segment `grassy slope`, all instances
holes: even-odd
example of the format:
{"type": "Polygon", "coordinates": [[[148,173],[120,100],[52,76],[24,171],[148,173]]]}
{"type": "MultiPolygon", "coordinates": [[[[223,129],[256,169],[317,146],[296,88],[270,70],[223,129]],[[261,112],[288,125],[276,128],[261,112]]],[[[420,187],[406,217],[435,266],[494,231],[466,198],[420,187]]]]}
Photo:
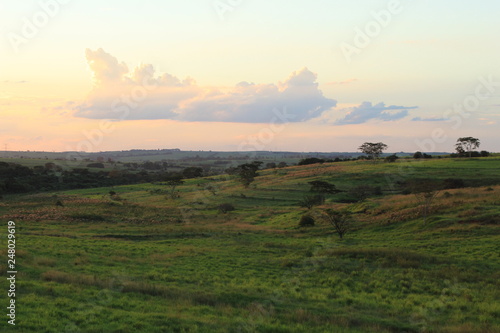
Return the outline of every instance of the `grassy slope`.
{"type": "MultiPolygon", "coordinates": [[[[397,163],[393,164],[358,162],[295,167],[262,173],[251,189],[246,190],[230,179],[193,179],[181,187],[181,199],[173,200],[152,191],[163,186],[146,184],[113,188],[119,197],[111,199],[105,188],[39,195],[6,197],[0,204],[2,220],[16,220],[18,243],[18,328],[25,332],[263,332],[496,332],[500,330],[499,279],[499,186],[450,190],[436,198],[431,216],[425,225],[419,216],[417,203],[413,195],[390,195],[395,181],[414,178],[465,178],[472,185],[500,184],[499,161],[495,159],[475,160],[441,160],[397,163]],[[317,179],[330,181],[343,191],[360,184],[380,185],[387,196],[368,199],[364,204],[335,204],[333,195],[323,207],[348,208],[356,212],[356,229],[341,242],[326,223],[319,221],[315,227],[302,229],[296,227],[300,216],[306,212],[295,204],[310,189],[306,182],[317,179]],[[215,207],[224,202],[232,202],[238,210],[227,214],[218,214],[215,207]],[[208,184],[216,188],[216,196],[205,189],[208,184]],[[64,207],[55,207],[56,200],[62,200],[64,207]]],[[[1,257],[7,258],[4,245],[1,257]]],[[[3,261],[0,270],[7,271],[3,261]]]]}

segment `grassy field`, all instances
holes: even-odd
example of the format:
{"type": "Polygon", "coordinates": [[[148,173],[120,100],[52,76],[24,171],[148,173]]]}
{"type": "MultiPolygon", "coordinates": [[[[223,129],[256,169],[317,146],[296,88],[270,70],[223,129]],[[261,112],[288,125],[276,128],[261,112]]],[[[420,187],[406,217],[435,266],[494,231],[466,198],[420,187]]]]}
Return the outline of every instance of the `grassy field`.
{"type": "MultiPolygon", "coordinates": [[[[450,332],[500,332],[500,261],[500,158],[450,160],[404,161],[395,163],[351,162],[304,166],[262,171],[250,188],[245,189],[232,178],[218,177],[189,180],[179,188],[179,199],[169,198],[164,185],[146,184],[29,195],[4,196],[0,203],[0,213],[5,229],[9,220],[16,221],[17,267],[16,328],[9,327],[5,314],[0,331],[25,332],[450,332]],[[329,196],[324,204],[309,211],[296,205],[308,193],[312,179],[328,181],[344,192],[360,185],[379,186],[383,193],[358,203],[338,203],[345,192],[329,196]],[[424,222],[416,195],[400,193],[398,182],[425,178],[439,182],[448,178],[463,178],[468,188],[441,190],[432,204],[429,218],[424,222]],[[315,226],[298,228],[300,217],[307,213],[318,217],[326,207],[353,212],[353,228],[341,240],[325,220],[317,218],[315,226]],[[216,209],[222,203],[232,203],[237,210],[224,214],[216,209]]],[[[7,244],[3,237],[1,271],[7,272],[7,244]]],[[[7,281],[2,279],[2,290],[8,290],[7,281]]]]}

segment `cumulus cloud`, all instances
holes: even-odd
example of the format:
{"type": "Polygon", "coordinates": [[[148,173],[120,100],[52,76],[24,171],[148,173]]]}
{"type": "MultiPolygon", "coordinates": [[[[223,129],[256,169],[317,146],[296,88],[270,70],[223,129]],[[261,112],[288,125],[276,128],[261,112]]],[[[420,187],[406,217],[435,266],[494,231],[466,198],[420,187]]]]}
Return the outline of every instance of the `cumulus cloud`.
{"type": "Polygon", "coordinates": [[[305,68],[292,74],[283,82],[276,84],[258,84],[242,82],[229,89],[199,87],[192,78],[182,80],[170,74],[157,75],[152,65],[141,65],[130,72],[127,66],[100,48],[98,51],[86,50],[86,57],[94,78],[94,88],[84,102],[73,108],[75,116],[96,119],[119,119],[126,120],[149,119],[173,119],[183,121],[210,121],[221,122],[266,123],[276,118],[275,110],[287,109],[288,121],[297,122],[305,121],[319,116],[324,112],[336,106],[336,100],[325,98],[318,86],[316,74],[305,68]]]}
{"type": "Polygon", "coordinates": [[[348,112],[345,117],[334,122],[335,125],[361,124],[371,120],[388,121],[393,121],[401,119],[409,115],[409,110],[418,108],[416,107],[394,106],[387,106],[383,103],[381,103],[374,105],[370,102],[363,102],[361,105],[346,109],[348,112]]]}

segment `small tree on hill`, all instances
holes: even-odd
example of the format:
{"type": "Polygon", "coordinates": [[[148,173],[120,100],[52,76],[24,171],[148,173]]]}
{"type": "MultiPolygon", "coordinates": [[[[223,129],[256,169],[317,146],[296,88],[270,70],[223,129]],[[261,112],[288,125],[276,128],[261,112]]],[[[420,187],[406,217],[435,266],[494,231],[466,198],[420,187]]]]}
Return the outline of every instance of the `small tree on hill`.
{"type": "Polygon", "coordinates": [[[352,225],[352,221],[351,217],[349,213],[345,211],[338,211],[331,209],[327,209],[323,211],[323,215],[329,223],[333,226],[339,237],[342,240],[344,236],[347,232],[351,230],[352,225]]]}
{"type": "Polygon", "coordinates": [[[459,156],[468,153],[469,157],[472,157],[472,154],[473,150],[479,148],[480,144],[481,144],[479,139],[478,138],[468,137],[463,137],[458,139],[456,145],[455,144],[456,150],[459,156]]]}
{"type": "Polygon", "coordinates": [[[335,194],[340,192],[342,191],[338,190],[334,184],[331,184],[325,181],[312,181],[307,183],[311,185],[311,187],[310,191],[312,192],[316,192],[324,194],[335,194]]]}
{"type": "Polygon", "coordinates": [[[324,204],[325,200],[325,199],[324,195],[320,194],[312,196],[306,196],[299,202],[299,206],[304,207],[310,210],[311,209],[315,206],[324,204]]]}
{"type": "Polygon", "coordinates": [[[181,178],[173,178],[168,180],[167,180],[166,184],[169,188],[169,193],[171,198],[174,199],[179,198],[178,191],[176,191],[176,188],[184,183],[181,178]]]}
{"type": "Polygon", "coordinates": [[[372,159],[377,159],[388,147],[387,145],[381,142],[375,143],[366,142],[357,149],[361,151],[361,152],[367,155],[372,159]]]}
{"type": "Polygon", "coordinates": [[[250,184],[254,181],[258,174],[259,167],[264,163],[259,161],[253,161],[255,162],[243,164],[237,167],[233,170],[232,169],[231,173],[236,175],[238,179],[243,185],[246,188],[248,188],[250,184]]]}

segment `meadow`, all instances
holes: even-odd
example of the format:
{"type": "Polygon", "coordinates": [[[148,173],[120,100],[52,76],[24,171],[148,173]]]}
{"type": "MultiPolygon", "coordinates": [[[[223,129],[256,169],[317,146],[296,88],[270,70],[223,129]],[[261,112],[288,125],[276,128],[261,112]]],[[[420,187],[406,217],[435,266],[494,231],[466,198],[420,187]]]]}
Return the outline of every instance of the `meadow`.
{"type": "MultiPolygon", "coordinates": [[[[168,188],[160,183],[5,196],[0,201],[0,214],[6,231],[8,220],[16,221],[18,286],[16,327],[10,327],[5,320],[0,325],[2,332],[316,332],[439,332],[454,333],[477,332],[500,332],[500,250],[500,158],[405,160],[394,163],[359,161],[298,166],[263,171],[247,189],[231,176],[217,176],[187,180],[178,189],[178,199],[168,195],[168,188]],[[463,179],[465,187],[441,190],[432,203],[429,217],[424,221],[416,195],[403,191],[401,184],[410,180],[430,179],[438,183],[450,178],[463,179]],[[329,181],[343,192],[327,195],[325,203],[309,210],[296,204],[308,194],[313,180],[329,181]],[[327,207],[352,213],[352,226],[342,241],[321,214],[327,207]],[[361,185],[381,188],[379,193],[357,202],[346,200],[349,190],[361,185]],[[299,227],[299,220],[305,214],[315,217],[315,226],[299,227]],[[218,208],[222,204],[232,204],[236,210],[223,213],[218,208]]],[[[2,241],[0,269],[7,272],[7,245],[2,241]]],[[[3,278],[2,289],[8,290],[7,282],[3,278]]]]}

